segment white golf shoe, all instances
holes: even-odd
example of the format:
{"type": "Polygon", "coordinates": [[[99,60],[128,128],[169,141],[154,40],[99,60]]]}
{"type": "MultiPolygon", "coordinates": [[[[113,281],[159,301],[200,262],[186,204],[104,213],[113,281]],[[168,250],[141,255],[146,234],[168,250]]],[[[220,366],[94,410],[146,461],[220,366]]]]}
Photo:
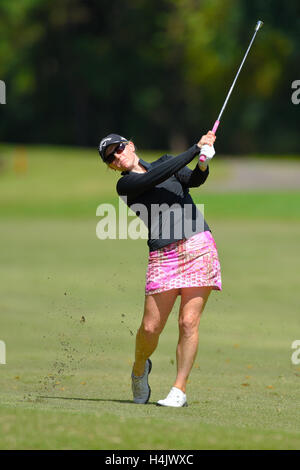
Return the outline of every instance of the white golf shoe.
{"type": "Polygon", "coordinates": [[[131,379],[132,377],[132,385],[133,399],[134,403],[139,404],[146,404],[149,400],[151,392],[151,389],[148,383],[148,375],[150,374],[152,367],[152,363],[150,359],[147,359],[145,366],[144,375],[136,377],[132,372],[131,379]]]}
{"type": "Polygon", "coordinates": [[[168,395],[164,400],[159,400],[157,403],[158,406],[173,407],[184,407],[188,406],[186,398],[186,394],[176,387],[172,387],[171,390],[168,395]]]}

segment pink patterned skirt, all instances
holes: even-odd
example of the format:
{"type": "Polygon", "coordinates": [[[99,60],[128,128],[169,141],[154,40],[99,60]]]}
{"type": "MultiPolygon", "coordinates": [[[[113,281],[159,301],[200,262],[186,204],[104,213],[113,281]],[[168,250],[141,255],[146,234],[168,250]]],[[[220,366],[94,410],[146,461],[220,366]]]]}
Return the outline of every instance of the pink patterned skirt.
{"type": "Polygon", "coordinates": [[[170,244],[160,249],[149,253],[148,266],[146,276],[146,283],[145,294],[150,295],[178,288],[209,286],[216,290],[222,290],[220,263],[219,262],[217,248],[213,237],[210,231],[206,231],[197,234],[188,239],[184,239],[170,244]]]}

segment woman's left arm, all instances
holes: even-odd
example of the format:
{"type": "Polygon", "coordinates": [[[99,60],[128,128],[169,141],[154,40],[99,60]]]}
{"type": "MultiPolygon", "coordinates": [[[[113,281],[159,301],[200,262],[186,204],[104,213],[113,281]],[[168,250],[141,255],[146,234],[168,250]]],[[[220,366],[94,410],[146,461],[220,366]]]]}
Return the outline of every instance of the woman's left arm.
{"type": "Polygon", "coordinates": [[[206,180],[209,174],[209,170],[208,165],[205,171],[204,171],[199,168],[198,163],[193,171],[190,168],[186,167],[183,168],[176,173],[175,174],[176,177],[182,185],[187,187],[189,188],[194,187],[198,187],[203,184],[206,180]]]}
{"type": "MultiPolygon", "coordinates": [[[[186,166],[179,170],[175,175],[182,185],[189,187],[198,187],[204,183],[208,177],[209,171],[207,163],[208,161],[208,157],[206,163],[199,162],[193,171],[186,166]]],[[[202,146],[212,146],[212,149],[216,138],[215,134],[211,130],[205,135],[203,135],[197,144],[200,153],[202,146]]],[[[211,159],[213,155],[209,158],[211,159]]]]}

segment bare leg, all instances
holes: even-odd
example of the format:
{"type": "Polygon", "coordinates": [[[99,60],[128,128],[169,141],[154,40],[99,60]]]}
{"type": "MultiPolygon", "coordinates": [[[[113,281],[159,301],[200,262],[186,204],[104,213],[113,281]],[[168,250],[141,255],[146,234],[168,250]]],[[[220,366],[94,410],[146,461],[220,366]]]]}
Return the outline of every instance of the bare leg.
{"type": "Polygon", "coordinates": [[[198,333],[200,318],[206,303],[212,289],[211,287],[193,287],[182,289],[180,310],[179,315],[179,339],[176,352],[177,364],[177,375],[174,386],[180,389],[185,393],[186,391],[186,384],[196,356],[198,348],[199,332],[198,333]]]}
{"type": "Polygon", "coordinates": [[[144,316],[140,327],[137,333],[136,338],[135,361],[133,369],[133,374],[137,377],[143,375],[146,361],[156,349],[159,340],[159,336],[163,329],[176,300],[178,293],[178,289],[175,289],[161,293],[152,295],[145,296],[144,316]]]}

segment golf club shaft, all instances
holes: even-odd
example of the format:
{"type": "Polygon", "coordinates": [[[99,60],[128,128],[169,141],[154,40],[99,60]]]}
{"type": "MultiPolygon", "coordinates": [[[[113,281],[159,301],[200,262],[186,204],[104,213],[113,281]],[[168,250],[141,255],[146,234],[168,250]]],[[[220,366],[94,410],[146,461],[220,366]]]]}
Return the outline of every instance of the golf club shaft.
{"type": "MultiPolygon", "coordinates": [[[[221,117],[224,111],[230,96],[232,92],[240,72],[242,68],[253,42],[259,29],[262,27],[263,23],[262,21],[258,21],[255,28],[255,31],[249,45],[247,50],[244,56],[240,66],[228,93],[222,108],[217,119],[214,124],[212,131],[213,133],[217,133],[216,132],[220,123],[221,117]]],[[[200,161],[205,161],[206,159],[205,155],[200,155],[200,161]]]]}

